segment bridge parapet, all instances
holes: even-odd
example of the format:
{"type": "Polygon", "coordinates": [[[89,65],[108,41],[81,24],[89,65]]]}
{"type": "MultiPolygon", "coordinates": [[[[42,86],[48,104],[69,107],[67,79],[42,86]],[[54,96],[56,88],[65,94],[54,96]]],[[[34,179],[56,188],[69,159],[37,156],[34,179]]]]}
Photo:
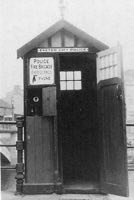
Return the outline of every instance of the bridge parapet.
{"type": "MultiPolygon", "coordinates": [[[[17,145],[15,145],[17,138],[17,131],[16,122],[14,121],[1,121],[0,124],[0,153],[2,153],[5,158],[9,161],[11,165],[15,165],[17,161],[17,154],[15,146],[17,145]],[[15,148],[10,148],[13,147],[15,148]]],[[[3,164],[2,162],[1,164],[3,164]]]]}
{"type": "MultiPolygon", "coordinates": [[[[0,169],[16,169],[16,177],[15,175],[16,181],[16,192],[19,194],[23,193],[22,192],[23,183],[24,179],[24,169],[23,156],[24,146],[23,135],[24,119],[21,115],[20,117],[17,117],[17,121],[15,122],[11,121],[7,122],[8,121],[0,122],[0,125],[15,125],[17,126],[17,130],[10,130],[10,131],[6,129],[7,130],[1,130],[1,134],[8,134],[8,140],[6,139],[5,141],[9,143],[9,139],[10,140],[10,144],[0,144],[0,148],[5,147],[9,148],[12,147],[16,147],[17,153],[17,159],[15,163],[16,164],[15,167],[11,166],[12,167],[5,166],[0,169]],[[14,139],[16,143],[15,144],[11,144],[11,139],[12,137],[14,142],[14,139]]],[[[16,151],[14,151],[13,155],[16,155],[16,151]]],[[[4,140],[4,136],[0,138],[4,140]]],[[[6,136],[7,138],[7,135],[6,136]]]]}

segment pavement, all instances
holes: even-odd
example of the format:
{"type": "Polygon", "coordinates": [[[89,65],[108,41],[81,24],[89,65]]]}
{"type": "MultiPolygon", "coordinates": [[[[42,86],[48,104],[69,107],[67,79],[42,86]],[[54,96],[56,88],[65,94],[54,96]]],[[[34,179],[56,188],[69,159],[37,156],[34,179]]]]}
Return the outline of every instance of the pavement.
{"type": "Polygon", "coordinates": [[[47,195],[24,195],[18,196],[17,194],[17,196],[12,192],[6,192],[8,193],[2,192],[1,195],[1,200],[134,200],[134,197],[121,197],[114,195],[103,195],[97,194],[99,195],[94,194],[88,195],[74,194],[76,195],[72,194],[67,194],[59,195],[55,194],[47,195]]]}
{"type": "Polygon", "coordinates": [[[86,195],[80,194],[64,194],[60,195],[56,194],[44,195],[45,194],[39,195],[15,195],[15,182],[11,181],[8,188],[3,188],[3,191],[1,191],[1,200],[134,200],[134,171],[129,171],[129,197],[122,197],[114,195],[109,195],[111,194],[106,195],[94,194],[84,194],[86,195]]]}

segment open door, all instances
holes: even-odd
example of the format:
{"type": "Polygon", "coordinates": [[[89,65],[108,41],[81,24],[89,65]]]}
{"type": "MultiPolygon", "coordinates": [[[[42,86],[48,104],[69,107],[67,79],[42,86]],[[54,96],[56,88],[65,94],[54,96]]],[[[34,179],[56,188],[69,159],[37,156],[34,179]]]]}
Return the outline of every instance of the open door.
{"type": "Polygon", "coordinates": [[[128,196],[128,181],[127,166],[126,133],[125,109],[124,90],[123,76],[121,54],[121,48],[119,45],[118,47],[109,49],[98,53],[97,58],[97,71],[98,93],[98,102],[99,124],[99,133],[101,137],[101,144],[100,148],[102,153],[100,162],[101,164],[101,187],[104,192],[118,195],[123,196],[128,196]]]}

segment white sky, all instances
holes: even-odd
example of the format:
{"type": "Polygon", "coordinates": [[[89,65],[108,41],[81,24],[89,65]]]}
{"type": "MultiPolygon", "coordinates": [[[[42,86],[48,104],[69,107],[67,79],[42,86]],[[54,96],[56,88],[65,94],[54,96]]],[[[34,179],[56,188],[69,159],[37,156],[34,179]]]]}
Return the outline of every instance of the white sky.
{"type": "MultiPolygon", "coordinates": [[[[60,19],[59,4],[59,0],[0,0],[0,23],[1,27],[0,36],[0,86],[1,84],[0,93],[0,98],[5,96],[6,92],[10,91],[15,84],[23,85],[23,66],[21,58],[17,60],[17,55],[16,50],[39,34],[60,19]]],[[[134,68],[134,4],[134,0],[70,0],[66,0],[66,4],[65,19],[79,28],[83,30],[97,39],[111,46],[115,46],[119,40],[123,47],[123,61],[125,70],[134,68]]]]}

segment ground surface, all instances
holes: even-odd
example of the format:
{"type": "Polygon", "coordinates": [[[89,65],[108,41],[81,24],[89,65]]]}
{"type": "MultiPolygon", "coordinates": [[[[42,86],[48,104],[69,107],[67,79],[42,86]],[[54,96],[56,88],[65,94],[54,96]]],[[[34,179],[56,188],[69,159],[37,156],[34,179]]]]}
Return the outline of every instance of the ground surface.
{"type": "MultiPolygon", "coordinates": [[[[89,195],[74,195],[70,194],[62,195],[50,194],[52,195],[25,195],[19,196],[21,195],[15,195],[15,184],[14,177],[15,173],[12,173],[9,177],[9,174],[6,174],[6,176],[5,181],[2,176],[2,185],[1,200],[134,200],[134,171],[129,171],[129,187],[130,193],[129,197],[121,197],[114,195],[97,195],[93,194],[89,195]],[[3,182],[4,181],[6,182],[3,182]]],[[[3,177],[3,174],[2,175],[3,177]]],[[[5,178],[5,175],[4,176],[5,178]]]]}

